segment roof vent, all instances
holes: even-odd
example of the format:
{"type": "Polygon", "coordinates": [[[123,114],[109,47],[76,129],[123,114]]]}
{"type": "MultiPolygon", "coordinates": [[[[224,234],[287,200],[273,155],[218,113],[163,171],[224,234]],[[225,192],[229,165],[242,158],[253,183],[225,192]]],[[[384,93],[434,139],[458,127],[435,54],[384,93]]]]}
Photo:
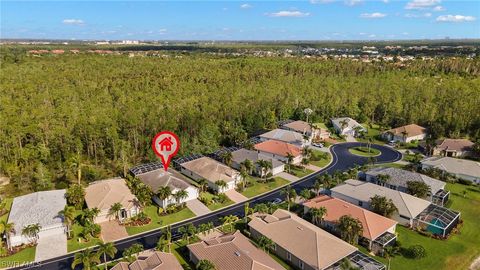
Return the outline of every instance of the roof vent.
{"type": "Polygon", "coordinates": [[[241,253],[240,255],[240,252],[236,251],[235,254],[237,257],[240,257],[241,253]]]}
{"type": "Polygon", "coordinates": [[[303,228],[298,226],[297,225],[297,229],[303,231],[303,228]]]}

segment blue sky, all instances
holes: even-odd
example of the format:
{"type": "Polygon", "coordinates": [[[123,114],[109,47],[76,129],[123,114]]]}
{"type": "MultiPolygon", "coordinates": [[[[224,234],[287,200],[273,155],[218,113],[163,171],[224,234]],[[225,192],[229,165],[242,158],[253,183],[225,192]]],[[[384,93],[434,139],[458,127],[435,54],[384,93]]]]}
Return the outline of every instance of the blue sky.
{"type": "Polygon", "coordinates": [[[364,0],[320,0],[298,1],[97,1],[1,1],[0,38],[53,38],[57,39],[156,40],[360,40],[442,38],[480,38],[480,1],[430,0],[413,0],[409,1],[385,0],[370,1],[364,0]]]}

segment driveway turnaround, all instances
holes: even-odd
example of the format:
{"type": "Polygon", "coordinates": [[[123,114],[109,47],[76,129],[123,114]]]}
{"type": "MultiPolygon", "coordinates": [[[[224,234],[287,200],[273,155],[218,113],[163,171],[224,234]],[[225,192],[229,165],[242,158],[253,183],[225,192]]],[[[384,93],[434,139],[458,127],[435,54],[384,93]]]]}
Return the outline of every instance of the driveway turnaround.
{"type": "Polygon", "coordinates": [[[197,216],[199,216],[207,214],[211,212],[211,210],[201,202],[197,199],[193,199],[195,200],[190,200],[186,202],[187,207],[197,216]]]}
{"type": "Polygon", "coordinates": [[[124,226],[120,225],[117,220],[113,220],[111,221],[103,222],[98,224],[101,226],[101,237],[104,243],[105,242],[112,242],[129,236],[124,226]]]}
{"type": "Polygon", "coordinates": [[[35,255],[35,262],[43,261],[44,260],[49,259],[67,254],[67,238],[66,234],[56,234],[50,236],[40,237],[37,244],[35,255]]]}
{"type": "Polygon", "coordinates": [[[248,200],[248,198],[241,194],[236,191],[237,190],[232,189],[225,192],[225,193],[230,199],[236,203],[238,203],[243,202],[248,200]]]}
{"type": "MultiPolygon", "coordinates": [[[[356,143],[342,143],[336,144],[330,147],[332,154],[332,163],[320,171],[313,173],[302,178],[291,185],[295,190],[300,191],[305,188],[310,188],[318,175],[327,173],[332,174],[336,171],[344,171],[357,165],[367,164],[370,160],[367,158],[353,155],[347,149],[360,146],[366,146],[366,143],[356,143]]],[[[174,224],[171,227],[174,240],[180,239],[181,235],[177,230],[181,227],[191,223],[196,227],[203,223],[212,222],[215,226],[219,226],[223,223],[218,218],[228,215],[236,215],[243,218],[244,212],[244,203],[238,203],[201,216],[174,224]]],[[[123,251],[128,248],[133,244],[140,243],[147,249],[155,248],[159,238],[162,234],[162,230],[160,228],[153,231],[140,234],[115,242],[115,245],[118,251],[114,259],[121,259],[123,251]]],[[[63,256],[47,260],[31,268],[37,270],[71,270],[71,264],[73,261],[74,253],[70,253],[63,256]]],[[[371,147],[381,151],[381,155],[374,158],[376,163],[389,163],[397,161],[401,159],[402,155],[397,151],[388,147],[373,144],[371,147]]],[[[268,202],[278,198],[282,199],[284,197],[279,190],[274,190],[247,200],[253,208],[256,204],[268,202]]],[[[12,269],[24,269],[24,267],[16,267],[12,269]]]]}
{"type": "Polygon", "coordinates": [[[289,174],[285,172],[282,172],[275,175],[276,176],[277,176],[285,179],[291,182],[294,182],[300,179],[300,178],[297,177],[293,175],[289,174]]]}

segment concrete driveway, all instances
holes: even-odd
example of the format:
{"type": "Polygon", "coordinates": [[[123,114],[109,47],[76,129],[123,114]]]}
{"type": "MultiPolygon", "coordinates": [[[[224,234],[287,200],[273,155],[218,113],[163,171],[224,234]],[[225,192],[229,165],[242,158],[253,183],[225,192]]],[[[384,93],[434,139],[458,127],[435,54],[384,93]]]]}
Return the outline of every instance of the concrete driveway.
{"type": "Polygon", "coordinates": [[[210,209],[197,199],[193,199],[195,200],[190,200],[186,202],[187,207],[197,216],[204,215],[210,213],[211,211],[210,209]]]}
{"type": "Polygon", "coordinates": [[[225,193],[230,199],[236,203],[243,202],[249,199],[235,190],[233,189],[225,192],[225,193]]]}
{"type": "Polygon", "coordinates": [[[294,182],[300,179],[296,176],[289,174],[286,172],[282,172],[275,175],[276,176],[277,176],[285,179],[291,182],[294,182]]]}
{"type": "Polygon", "coordinates": [[[111,221],[103,222],[98,224],[101,226],[101,237],[104,242],[112,242],[129,236],[124,226],[120,225],[117,220],[113,220],[111,221]]]}
{"type": "Polygon", "coordinates": [[[66,234],[58,234],[49,236],[40,237],[37,244],[35,255],[35,261],[37,262],[49,259],[67,254],[67,238],[66,234]]]}

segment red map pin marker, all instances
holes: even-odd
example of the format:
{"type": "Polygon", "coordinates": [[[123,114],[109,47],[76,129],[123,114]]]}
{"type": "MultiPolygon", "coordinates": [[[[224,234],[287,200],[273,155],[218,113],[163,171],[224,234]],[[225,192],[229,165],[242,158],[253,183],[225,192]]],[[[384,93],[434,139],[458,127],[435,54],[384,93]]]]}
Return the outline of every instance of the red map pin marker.
{"type": "Polygon", "coordinates": [[[177,135],[169,131],[163,131],[157,134],[156,134],[152,141],[152,148],[154,152],[157,156],[161,158],[165,171],[167,171],[169,165],[171,160],[177,153],[180,147],[180,141],[177,135]]]}

